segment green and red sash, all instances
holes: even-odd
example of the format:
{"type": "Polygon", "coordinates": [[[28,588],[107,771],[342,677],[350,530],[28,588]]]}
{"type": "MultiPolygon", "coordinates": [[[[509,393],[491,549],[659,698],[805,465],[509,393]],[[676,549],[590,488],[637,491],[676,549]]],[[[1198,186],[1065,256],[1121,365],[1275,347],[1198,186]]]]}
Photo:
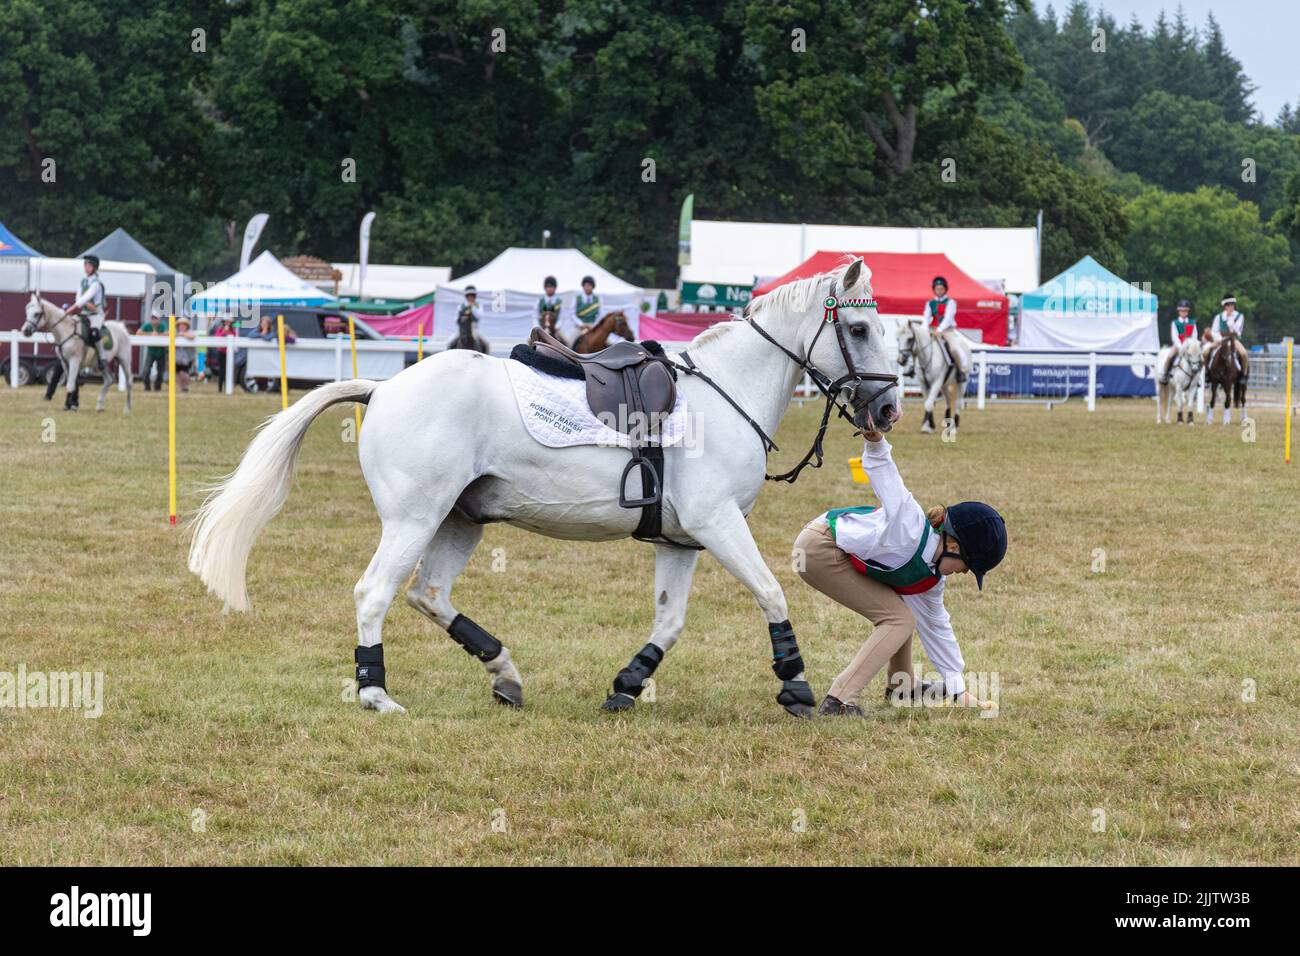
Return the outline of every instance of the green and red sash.
{"type": "MultiPolygon", "coordinates": [[[[940,580],[924,557],[930,539],[935,532],[927,522],[917,549],[906,563],[898,568],[888,569],[872,561],[865,561],[852,554],[847,554],[855,571],[883,583],[902,595],[923,593],[938,584],[940,580]]],[[[834,540],[836,533],[836,523],[839,516],[845,514],[867,514],[876,510],[876,506],[858,506],[827,511],[827,520],[834,540]]]]}
{"type": "Polygon", "coordinates": [[[1186,319],[1176,318],[1174,321],[1179,343],[1196,334],[1196,325],[1194,319],[1190,318],[1186,319]]]}
{"type": "Polygon", "coordinates": [[[930,324],[931,328],[937,328],[943,319],[943,312],[947,304],[951,300],[947,297],[940,299],[931,299],[927,304],[927,308],[930,314],[930,324]]]}

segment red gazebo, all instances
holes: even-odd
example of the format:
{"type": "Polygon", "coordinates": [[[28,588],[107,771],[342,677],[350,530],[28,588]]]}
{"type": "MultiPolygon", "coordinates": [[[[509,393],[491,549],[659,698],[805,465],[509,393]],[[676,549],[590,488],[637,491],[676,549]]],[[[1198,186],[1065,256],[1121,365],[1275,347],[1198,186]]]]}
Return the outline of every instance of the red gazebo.
{"type": "Polygon", "coordinates": [[[932,296],[931,283],[935,276],[944,276],[948,283],[949,294],[957,303],[956,321],[959,329],[980,330],[979,339],[986,344],[1004,346],[1008,344],[1008,322],[1009,302],[1006,296],[991,290],[963,272],[943,253],[903,253],[819,251],[789,272],[755,287],[753,294],[755,298],[789,282],[832,271],[846,263],[850,257],[861,257],[872,272],[871,286],[881,315],[921,317],[926,303],[932,296]]]}

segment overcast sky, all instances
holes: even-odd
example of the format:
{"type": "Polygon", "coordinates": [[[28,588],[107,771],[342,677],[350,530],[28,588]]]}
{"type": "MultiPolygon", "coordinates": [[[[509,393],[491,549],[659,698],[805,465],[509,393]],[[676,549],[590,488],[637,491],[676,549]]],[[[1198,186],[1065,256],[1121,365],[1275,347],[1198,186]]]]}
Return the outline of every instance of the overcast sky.
{"type": "MultiPolygon", "coordinates": [[[[1181,0],[1181,5],[1191,26],[1203,27],[1208,13],[1212,12],[1222,28],[1229,50],[1243,65],[1246,74],[1257,88],[1253,98],[1256,107],[1270,123],[1285,102],[1295,103],[1300,97],[1300,59],[1297,55],[1297,44],[1300,40],[1300,0],[1181,0]]],[[[1163,8],[1171,21],[1180,4],[1178,0],[1089,0],[1092,9],[1103,8],[1121,23],[1127,23],[1134,13],[1148,28],[1163,8]]],[[[1059,17],[1068,6],[1070,0],[1054,0],[1053,5],[1059,17]]],[[[1048,4],[1047,0],[1035,0],[1035,7],[1042,13],[1048,4]]]]}

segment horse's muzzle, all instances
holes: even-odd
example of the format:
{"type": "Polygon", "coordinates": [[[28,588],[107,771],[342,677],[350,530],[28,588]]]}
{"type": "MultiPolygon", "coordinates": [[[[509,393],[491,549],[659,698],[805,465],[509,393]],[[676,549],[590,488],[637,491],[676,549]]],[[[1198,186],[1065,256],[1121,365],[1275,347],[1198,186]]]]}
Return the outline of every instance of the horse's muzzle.
{"type": "Polygon", "coordinates": [[[891,402],[882,405],[877,412],[868,405],[856,409],[852,420],[857,427],[873,431],[890,432],[893,426],[901,417],[901,410],[891,402]]]}
{"type": "Polygon", "coordinates": [[[875,431],[888,432],[901,416],[901,411],[893,399],[891,393],[896,386],[892,384],[872,389],[864,382],[855,382],[845,386],[842,391],[845,398],[854,408],[853,423],[859,428],[875,431]]]}

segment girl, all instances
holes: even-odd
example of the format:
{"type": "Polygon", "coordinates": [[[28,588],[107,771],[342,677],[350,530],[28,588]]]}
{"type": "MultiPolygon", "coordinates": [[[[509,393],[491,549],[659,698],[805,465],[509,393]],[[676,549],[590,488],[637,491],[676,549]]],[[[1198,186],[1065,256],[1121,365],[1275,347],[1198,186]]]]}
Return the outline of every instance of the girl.
{"type": "Polygon", "coordinates": [[[863,715],[857,701],[864,688],[887,661],[890,665],[886,694],[917,695],[911,657],[913,629],[919,632],[924,649],[943,679],[943,695],[964,706],[980,706],[963,684],[964,662],[943,603],[944,576],[972,571],[981,590],[984,575],[1001,561],[1007,548],[1004,519],[991,507],[979,502],[964,502],[945,508],[939,505],[926,513],[904,486],[891,456],[891,447],[879,432],[863,431],[866,439],[862,463],[881,505],[834,509],[808,523],[795,541],[795,553],[804,557],[802,577],[816,589],[869,619],[876,627],[848,667],[835,679],[818,712],[823,715],[863,715]]]}
{"type": "Polygon", "coordinates": [[[922,319],[941,343],[950,365],[956,368],[958,383],[965,381],[969,370],[962,363],[963,352],[955,345],[953,337],[959,334],[956,320],[957,302],[948,296],[948,284],[944,276],[936,276],[932,281],[932,291],[935,297],[928,301],[923,312],[922,319]]]}

